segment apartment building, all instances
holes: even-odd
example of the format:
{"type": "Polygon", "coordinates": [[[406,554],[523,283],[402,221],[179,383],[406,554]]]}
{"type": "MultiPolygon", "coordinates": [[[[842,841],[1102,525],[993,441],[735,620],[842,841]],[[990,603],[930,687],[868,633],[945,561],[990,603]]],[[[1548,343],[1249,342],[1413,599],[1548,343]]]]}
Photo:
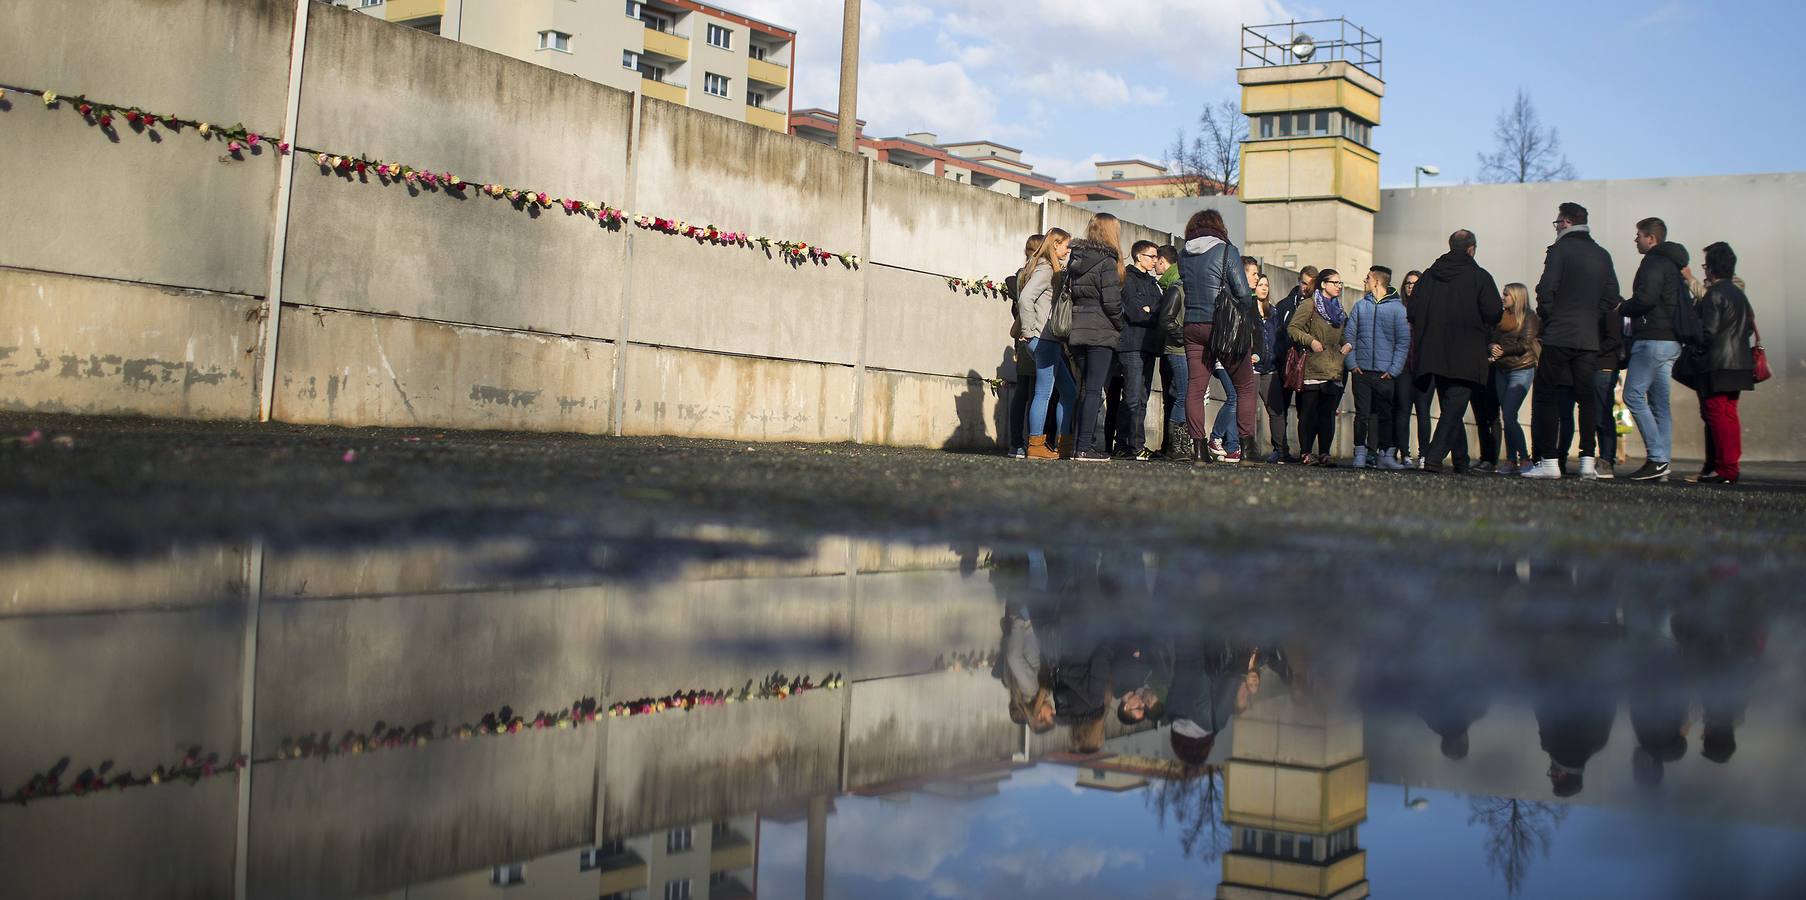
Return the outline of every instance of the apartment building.
{"type": "MultiPolygon", "coordinates": [[[[1132,199],[1137,195],[1106,184],[1069,185],[1035,173],[1032,166],[1021,159],[1022,150],[992,141],[941,142],[937,134],[921,132],[886,138],[871,138],[864,135],[864,121],[857,122],[859,153],[882,162],[1031,201],[1081,202],[1087,200],[1132,199]]],[[[835,145],[838,121],[836,112],[815,108],[793,111],[789,117],[790,133],[821,144],[835,145]]]]}
{"type": "Polygon", "coordinates": [[[685,0],[336,0],[337,5],[598,82],[781,132],[787,130],[791,104],[795,31],[714,6],[685,0]]]}
{"type": "MultiPolygon", "coordinates": [[[[1096,180],[1070,183],[1077,188],[1095,188],[1102,187],[1126,192],[1138,199],[1155,199],[1187,196],[1187,178],[1170,172],[1166,165],[1139,159],[1104,161],[1095,163],[1096,180]]],[[[1214,180],[1205,192],[1215,194],[1225,192],[1214,180]]]]}

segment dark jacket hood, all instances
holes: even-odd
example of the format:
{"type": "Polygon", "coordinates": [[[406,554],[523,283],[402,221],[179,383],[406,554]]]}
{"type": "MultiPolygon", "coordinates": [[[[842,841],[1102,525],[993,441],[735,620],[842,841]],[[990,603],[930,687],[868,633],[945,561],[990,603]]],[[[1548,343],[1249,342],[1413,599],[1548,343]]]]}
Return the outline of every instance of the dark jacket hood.
{"type": "Polygon", "coordinates": [[[1659,244],[1649,252],[1653,254],[1658,254],[1672,261],[1677,268],[1685,269],[1690,261],[1689,252],[1681,244],[1666,241],[1659,244]]]}
{"type": "Polygon", "coordinates": [[[1086,239],[1080,239],[1072,243],[1072,256],[1069,262],[1069,266],[1075,274],[1092,271],[1106,263],[1115,266],[1121,254],[1118,249],[1104,244],[1086,239]]]}
{"type": "MultiPolygon", "coordinates": [[[[1424,276],[1440,282],[1449,282],[1463,274],[1477,268],[1477,261],[1465,251],[1450,250],[1440,257],[1424,272],[1424,276]]],[[[1420,285],[1418,293],[1422,290],[1420,285]]]]}

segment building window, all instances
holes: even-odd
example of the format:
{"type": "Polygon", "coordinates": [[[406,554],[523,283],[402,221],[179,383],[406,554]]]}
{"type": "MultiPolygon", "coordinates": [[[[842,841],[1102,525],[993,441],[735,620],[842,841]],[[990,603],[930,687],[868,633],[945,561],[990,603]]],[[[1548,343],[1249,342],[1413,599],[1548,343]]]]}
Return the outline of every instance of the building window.
{"type": "Polygon", "coordinates": [[[731,877],[731,873],[726,871],[712,872],[710,876],[710,882],[711,893],[721,888],[726,885],[731,877]]]}
{"type": "Polygon", "coordinates": [[[690,827],[668,830],[666,853],[671,854],[689,852],[693,846],[693,833],[690,827]]]}
{"type": "Polygon", "coordinates": [[[1320,111],[1315,113],[1314,119],[1313,134],[1326,135],[1330,133],[1330,114],[1326,111],[1320,111]]]}
{"type": "Polygon", "coordinates": [[[499,886],[511,886],[524,884],[524,864],[515,863],[492,868],[491,884],[499,886]]]}
{"type": "Polygon", "coordinates": [[[752,59],[763,61],[767,59],[768,52],[767,48],[752,44],[749,48],[749,54],[752,59]]]}
{"type": "Polygon", "coordinates": [[[599,868],[601,860],[607,856],[598,848],[592,848],[581,851],[579,862],[581,872],[588,872],[599,868]]]}
{"type": "Polygon", "coordinates": [[[640,55],[636,52],[628,50],[624,50],[622,60],[623,69],[638,70],[640,63],[640,55]]]}
{"type": "Polygon", "coordinates": [[[539,31],[539,50],[545,50],[549,49],[569,53],[571,35],[566,33],[553,30],[539,31]]]}
{"type": "Polygon", "coordinates": [[[360,8],[367,8],[381,5],[385,0],[359,0],[359,4],[360,8]]]}
{"type": "Polygon", "coordinates": [[[626,0],[625,7],[625,13],[627,17],[636,19],[641,18],[643,7],[641,3],[636,0],[626,0]]]}
{"type": "Polygon", "coordinates": [[[732,32],[727,28],[709,23],[707,27],[707,44],[723,49],[731,49],[731,42],[732,32]]]}
{"type": "Polygon", "coordinates": [[[1297,854],[1299,860],[1309,862],[1314,861],[1313,849],[1313,838],[1309,836],[1299,836],[1297,846],[1297,854]]]}
{"type": "Polygon", "coordinates": [[[672,29],[671,19],[642,10],[640,18],[646,28],[666,33],[671,33],[672,29]]]}
{"type": "Polygon", "coordinates": [[[704,86],[705,93],[721,97],[729,97],[729,78],[713,73],[705,73],[704,86]]]}
{"type": "Polygon", "coordinates": [[[1125,172],[1122,170],[1112,170],[1112,180],[1122,180],[1125,176],[1125,172]]]}
{"type": "Polygon", "coordinates": [[[667,882],[664,889],[664,900],[691,900],[692,896],[691,887],[691,880],[686,878],[667,882]]]}
{"type": "Polygon", "coordinates": [[[662,67],[647,63],[642,61],[638,67],[640,75],[645,79],[657,82],[664,82],[666,70],[662,67]]]}
{"type": "Polygon", "coordinates": [[[748,91],[748,105],[764,109],[767,97],[763,92],[748,91]]]}
{"type": "Polygon", "coordinates": [[[711,828],[711,835],[712,839],[719,839],[729,834],[731,830],[732,826],[730,822],[717,820],[712,823],[711,828]]]}

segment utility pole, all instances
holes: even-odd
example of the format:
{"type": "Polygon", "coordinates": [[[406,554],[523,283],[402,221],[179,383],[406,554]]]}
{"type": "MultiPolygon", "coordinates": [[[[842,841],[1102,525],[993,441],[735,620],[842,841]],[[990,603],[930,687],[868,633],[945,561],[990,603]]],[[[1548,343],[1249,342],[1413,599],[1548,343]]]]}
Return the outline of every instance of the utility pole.
{"type": "Polygon", "coordinates": [[[837,148],[844,152],[857,153],[857,84],[859,48],[861,0],[843,0],[844,9],[842,54],[841,52],[839,102],[837,114],[837,148]]]}

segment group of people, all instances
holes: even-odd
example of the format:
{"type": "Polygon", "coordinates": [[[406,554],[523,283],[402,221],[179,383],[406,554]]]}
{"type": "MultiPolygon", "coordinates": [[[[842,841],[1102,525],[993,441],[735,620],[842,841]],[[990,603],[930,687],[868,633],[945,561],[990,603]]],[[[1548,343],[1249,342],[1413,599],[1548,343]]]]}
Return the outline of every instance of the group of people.
{"type": "Polygon", "coordinates": [[[1636,781],[1652,787],[1698,741],[1699,755],[1716,764],[1729,762],[1759,673],[1769,632],[1767,604],[1749,597],[1694,597],[1674,606],[1658,603],[1625,606],[1589,598],[1568,603],[1500,604],[1476,621],[1472,613],[1427,616],[1417,623],[1421,640],[1405,648],[1371,635],[1339,633],[1333,642],[1312,626],[1264,623],[1265,632],[1204,619],[1162,615],[1157,628],[1147,625],[1157,614],[1134,586],[1157,584],[1166,573],[1142,556],[1117,558],[1094,552],[1033,548],[1004,562],[1013,575],[991,673],[1006,689],[1011,719],[1039,735],[1063,727],[1072,753],[1102,752],[1108,735],[1164,727],[1176,763],[1193,774],[1210,760],[1217,736],[1260,699],[1264,686],[1315,706],[1333,696],[1365,712],[1410,714],[1420,718],[1451,762],[1468,758],[1470,730],[1498,703],[1528,706],[1534,714],[1541,748],[1549,756],[1551,789],[1558,798],[1580,793],[1588,764],[1608,743],[1622,705],[1636,739],[1629,765],[1636,781]]]}
{"type": "Polygon", "coordinates": [[[1706,463],[1690,482],[1727,485],[1740,479],[1739,397],[1756,386],[1760,340],[1732,247],[1720,241],[1704,248],[1703,279],[1694,277],[1687,249],[1669,239],[1661,218],[1639,221],[1634,242],[1642,257],[1628,297],[1622,295],[1610,254],[1592,236],[1585,207],[1563,202],[1552,224],[1556,233],[1534,291],[1523,283],[1499,284],[1477,261],[1478,237],[1465,228],[1450,235],[1447,254],[1396,281],[1392,268],[1377,264],[1364,273],[1357,298],[1343,272],[1305,266],[1294,289],[1275,302],[1267,273],[1231,242],[1219,212],[1205,208],[1189,218],[1181,247],[1138,240],[1122,258],[1119,221],[1108,213],[1093,216],[1080,240],[1058,228],[1028,238],[1023,267],[1005,283],[1013,305],[1018,383],[1010,409],[1012,456],[1031,459],[1154,459],[1144,436],[1154,373],[1160,371],[1166,395],[1164,456],[1196,463],[1336,465],[1332,449],[1343,393],[1353,392],[1354,467],[1505,474],[1552,480],[1568,475],[1570,450],[1579,442],[1574,476],[1613,479],[1618,437],[1612,406],[1619,390],[1647,450],[1644,464],[1624,478],[1664,482],[1671,474],[1673,435],[1669,382],[1676,379],[1697,392],[1705,428],[1706,463]],[[1211,383],[1225,389],[1214,422],[1205,417],[1211,383]],[[1469,454],[1466,421],[1471,409],[1479,441],[1477,460],[1469,454]],[[1215,332],[1245,326],[1253,339],[1225,340],[1215,332]],[[1528,443],[1518,414],[1531,402],[1531,434],[1528,443]],[[1410,454],[1414,411],[1418,454],[1410,454]],[[1432,428],[1431,400],[1440,406],[1432,428]]]}

